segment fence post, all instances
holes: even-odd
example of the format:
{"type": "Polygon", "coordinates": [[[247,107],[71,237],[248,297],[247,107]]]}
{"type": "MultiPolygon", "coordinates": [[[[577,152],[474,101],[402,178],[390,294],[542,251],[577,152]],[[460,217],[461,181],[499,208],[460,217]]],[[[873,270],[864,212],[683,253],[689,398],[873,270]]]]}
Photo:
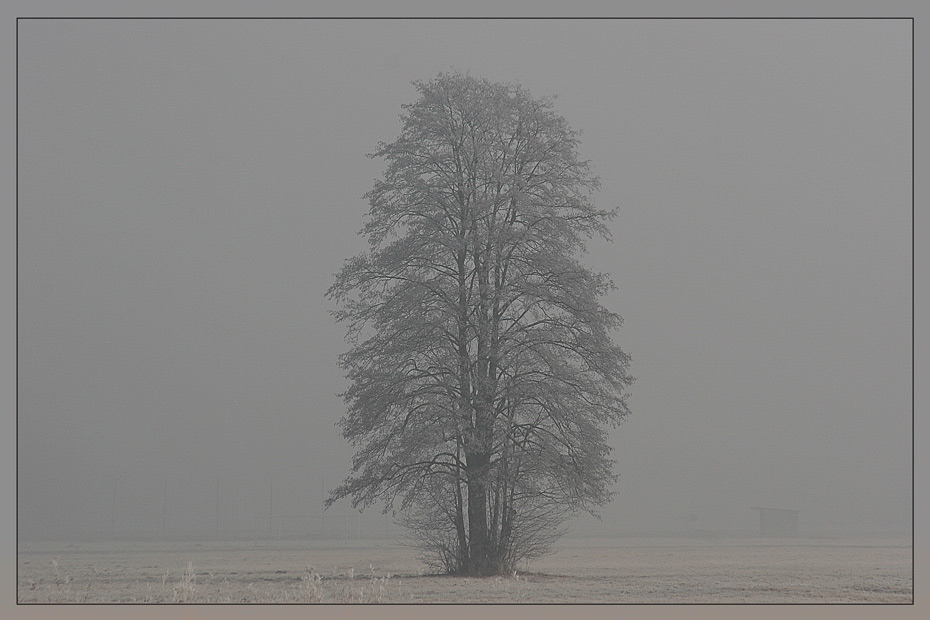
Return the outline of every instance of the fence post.
{"type": "Polygon", "coordinates": [[[218,541],[219,537],[219,475],[216,478],[215,513],[215,536],[218,541]]]}
{"type": "Polygon", "coordinates": [[[166,531],[167,511],[167,489],[168,479],[167,474],[164,479],[163,496],[163,515],[162,534],[163,539],[167,539],[166,531]]]}

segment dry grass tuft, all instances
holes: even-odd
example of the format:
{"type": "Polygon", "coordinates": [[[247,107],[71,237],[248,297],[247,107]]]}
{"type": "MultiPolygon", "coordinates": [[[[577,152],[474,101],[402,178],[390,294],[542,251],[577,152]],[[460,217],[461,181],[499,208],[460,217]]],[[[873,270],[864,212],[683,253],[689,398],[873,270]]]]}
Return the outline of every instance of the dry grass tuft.
{"type": "Polygon", "coordinates": [[[172,603],[188,603],[197,602],[196,597],[195,577],[192,561],[188,561],[186,569],[181,578],[175,585],[173,590],[172,603]]]}

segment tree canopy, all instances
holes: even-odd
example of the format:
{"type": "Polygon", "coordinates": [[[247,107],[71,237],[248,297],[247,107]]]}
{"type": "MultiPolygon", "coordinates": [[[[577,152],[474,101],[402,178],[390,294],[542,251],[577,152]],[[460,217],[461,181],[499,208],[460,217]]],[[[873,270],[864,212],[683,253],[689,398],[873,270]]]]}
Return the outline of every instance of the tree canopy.
{"type": "Polygon", "coordinates": [[[478,576],[510,571],[517,561],[544,553],[561,532],[567,517],[578,511],[592,512],[609,500],[615,476],[606,433],[628,415],[629,357],[610,339],[622,320],[599,302],[613,284],[607,275],[593,272],[579,261],[591,237],[610,238],[606,223],[616,212],[596,209],[592,197],[599,184],[588,163],[578,157],[579,136],[554,109],[552,98],[534,98],[519,85],[494,83],[459,74],[443,74],[432,80],[415,83],[420,99],[404,107],[400,136],[371,155],[386,160],[386,169],[367,196],[371,207],[362,233],[370,243],[369,251],[346,261],[328,294],[337,302],[336,318],[347,326],[349,349],[339,360],[351,384],[343,395],[348,409],[339,426],[356,449],[351,473],[328,501],[350,496],[355,506],[398,504],[411,537],[441,569],[478,576]]]}

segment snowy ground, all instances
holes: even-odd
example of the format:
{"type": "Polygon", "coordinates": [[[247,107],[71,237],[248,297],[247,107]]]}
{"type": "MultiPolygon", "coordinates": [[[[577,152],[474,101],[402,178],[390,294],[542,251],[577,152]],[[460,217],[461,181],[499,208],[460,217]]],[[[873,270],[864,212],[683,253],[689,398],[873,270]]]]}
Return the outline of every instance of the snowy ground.
{"type": "Polygon", "coordinates": [[[279,541],[176,543],[20,543],[18,558],[18,602],[171,603],[433,602],[710,603],[828,603],[861,602],[909,603],[913,600],[912,556],[910,539],[749,539],[621,538],[617,539],[564,539],[554,554],[531,563],[513,576],[480,579],[429,575],[413,550],[383,541],[279,541]]]}

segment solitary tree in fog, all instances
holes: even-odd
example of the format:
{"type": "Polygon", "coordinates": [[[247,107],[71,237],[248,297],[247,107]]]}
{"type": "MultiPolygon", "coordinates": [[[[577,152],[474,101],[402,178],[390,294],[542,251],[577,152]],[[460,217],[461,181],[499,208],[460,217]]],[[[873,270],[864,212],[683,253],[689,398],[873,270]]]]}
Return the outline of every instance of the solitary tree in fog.
{"type": "Polygon", "coordinates": [[[363,231],[371,250],[347,261],[328,293],[337,303],[336,318],[347,325],[350,348],[339,360],[351,383],[344,395],[348,413],[339,421],[344,435],[357,449],[351,473],[327,502],[349,496],[355,506],[400,504],[402,520],[413,538],[444,570],[476,576],[509,572],[519,560],[545,553],[573,512],[592,512],[611,498],[612,466],[605,434],[628,414],[629,358],[610,338],[622,320],[598,302],[612,284],[607,275],[595,273],[578,262],[588,239],[608,236],[606,222],[614,213],[595,208],[590,197],[598,182],[577,152],[578,135],[553,108],[552,99],[536,99],[516,84],[496,84],[457,74],[446,74],[416,85],[420,99],[404,108],[401,136],[373,153],[387,161],[386,171],[367,196],[371,208],[363,231]]]}

